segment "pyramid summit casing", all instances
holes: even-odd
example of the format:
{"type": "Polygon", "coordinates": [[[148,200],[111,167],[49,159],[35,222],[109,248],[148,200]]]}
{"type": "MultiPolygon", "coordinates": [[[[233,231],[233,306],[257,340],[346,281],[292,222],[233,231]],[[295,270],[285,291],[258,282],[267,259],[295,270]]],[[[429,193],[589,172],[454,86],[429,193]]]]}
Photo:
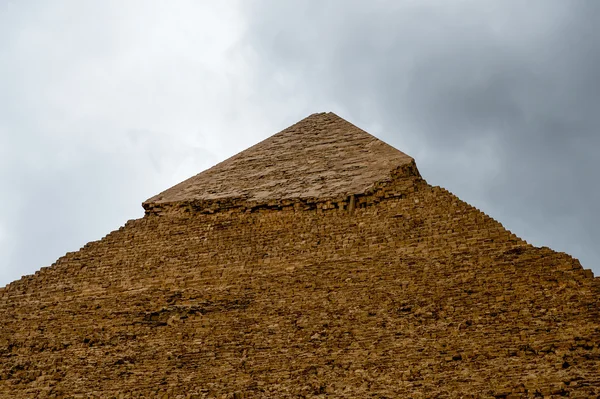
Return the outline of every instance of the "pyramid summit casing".
{"type": "Polygon", "coordinates": [[[144,202],[145,216],[59,259],[55,264],[0,289],[0,397],[5,398],[291,398],[314,397],[441,398],[597,397],[600,393],[600,281],[570,256],[527,244],[494,220],[443,189],[428,185],[421,177],[413,159],[331,113],[314,114],[253,147],[144,202]]]}
{"type": "Polygon", "coordinates": [[[404,172],[410,169],[417,173],[412,158],[381,141],[332,113],[313,115],[256,145],[146,201],[143,206],[148,210],[171,205],[194,204],[198,207],[214,205],[220,210],[233,201],[237,207],[242,203],[262,206],[270,201],[293,200],[303,200],[316,203],[325,199],[346,200],[348,195],[362,195],[377,184],[386,183],[400,171],[404,172]]]}

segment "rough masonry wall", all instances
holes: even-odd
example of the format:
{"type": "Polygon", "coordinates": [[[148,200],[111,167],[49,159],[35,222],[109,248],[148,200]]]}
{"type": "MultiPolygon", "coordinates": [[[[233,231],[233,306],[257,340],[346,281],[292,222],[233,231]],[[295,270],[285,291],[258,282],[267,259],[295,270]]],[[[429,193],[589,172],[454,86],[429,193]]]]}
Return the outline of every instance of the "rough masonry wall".
{"type": "Polygon", "coordinates": [[[600,394],[600,335],[599,311],[600,283],[572,257],[543,248],[534,248],[503,229],[501,225],[446,191],[413,178],[401,187],[414,187],[403,194],[355,199],[355,206],[327,204],[302,210],[290,205],[279,210],[258,208],[208,214],[190,211],[145,216],[59,260],[55,265],[0,289],[0,397],[22,398],[39,397],[157,397],[182,398],[415,397],[594,397],[600,394]]]}

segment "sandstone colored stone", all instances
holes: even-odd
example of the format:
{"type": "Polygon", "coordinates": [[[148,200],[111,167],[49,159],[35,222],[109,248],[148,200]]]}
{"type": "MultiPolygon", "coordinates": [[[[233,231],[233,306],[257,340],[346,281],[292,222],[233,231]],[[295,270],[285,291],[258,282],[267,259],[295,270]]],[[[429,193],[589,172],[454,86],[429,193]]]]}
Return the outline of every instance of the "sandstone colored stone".
{"type": "Polygon", "coordinates": [[[430,186],[421,177],[412,158],[388,146],[331,113],[313,115],[269,139],[145,202],[146,214],[76,252],[67,254],[52,265],[0,289],[0,398],[147,398],[288,398],[311,397],[447,398],[594,397],[600,396],[600,281],[570,256],[524,242],[487,215],[465,203],[443,188],[430,186]]]}

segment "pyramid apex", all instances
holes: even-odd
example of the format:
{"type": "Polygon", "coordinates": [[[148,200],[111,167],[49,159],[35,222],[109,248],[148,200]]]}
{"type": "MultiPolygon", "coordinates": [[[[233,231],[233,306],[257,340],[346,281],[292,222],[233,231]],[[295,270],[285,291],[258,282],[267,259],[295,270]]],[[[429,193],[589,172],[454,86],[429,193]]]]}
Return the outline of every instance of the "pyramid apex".
{"type": "Polygon", "coordinates": [[[332,112],[314,113],[263,141],[147,200],[143,205],[146,210],[167,204],[218,201],[242,200],[255,203],[289,199],[323,199],[364,193],[379,182],[387,180],[403,166],[412,165],[410,174],[419,175],[411,157],[387,144],[342,118],[332,112]]]}

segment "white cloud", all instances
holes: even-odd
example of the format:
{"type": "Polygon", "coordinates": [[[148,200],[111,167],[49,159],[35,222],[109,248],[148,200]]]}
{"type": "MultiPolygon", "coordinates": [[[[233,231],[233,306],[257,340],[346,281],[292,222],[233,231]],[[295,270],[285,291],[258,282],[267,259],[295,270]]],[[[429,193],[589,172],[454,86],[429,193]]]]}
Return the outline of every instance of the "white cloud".
{"type": "Polygon", "coordinates": [[[0,152],[0,185],[6,194],[0,212],[0,225],[14,237],[14,251],[0,252],[0,285],[51,263],[65,252],[75,250],[88,241],[99,238],[128,219],[142,215],[141,201],[208,167],[256,140],[261,118],[247,103],[253,93],[249,83],[249,65],[239,52],[233,51],[244,31],[244,21],[238,10],[238,2],[88,1],[16,2],[0,12],[0,152]]]}

